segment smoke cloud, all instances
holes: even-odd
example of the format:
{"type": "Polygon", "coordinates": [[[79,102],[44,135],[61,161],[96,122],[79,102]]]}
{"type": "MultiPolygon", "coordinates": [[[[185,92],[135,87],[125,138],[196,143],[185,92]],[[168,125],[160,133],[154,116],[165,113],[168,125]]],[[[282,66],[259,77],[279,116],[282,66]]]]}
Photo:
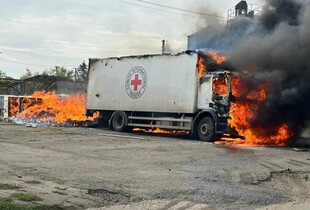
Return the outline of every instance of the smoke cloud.
{"type": "Polygon", "coordinates": [[[231,25],[229,33],[225,32],[220,39],[230,50],[230,61],[235,67],[241,71],[249,68],[251,72],[244,77],[250,91],[255,89],[258,84],[269,84],[267,98],[260,108],[255,119],[250,123],[254,126],[263,126],[266,128],[261,135],[269,136],[276,132],[278,127],[285,123],[289,126],[295,137],[299,136],[304,128],[309,124],[310,118],[310,0],[269,0],[265,2],[262,14],[253,19],[247,18],[237,18],[231,25]]]}

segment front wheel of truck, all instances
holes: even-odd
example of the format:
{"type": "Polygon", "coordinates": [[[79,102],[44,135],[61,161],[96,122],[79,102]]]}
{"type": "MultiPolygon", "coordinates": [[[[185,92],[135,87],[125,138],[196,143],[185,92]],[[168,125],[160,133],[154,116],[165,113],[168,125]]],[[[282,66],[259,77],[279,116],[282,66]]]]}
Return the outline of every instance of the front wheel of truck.
{"type": "Polygon", "coordinates": [[[214,141],[215,137],[215,127],[214,120],[210,117],[206,116],[201,119],[198,125],[197,131],[199,139],[203,141],[211,142],[214,141]]]}

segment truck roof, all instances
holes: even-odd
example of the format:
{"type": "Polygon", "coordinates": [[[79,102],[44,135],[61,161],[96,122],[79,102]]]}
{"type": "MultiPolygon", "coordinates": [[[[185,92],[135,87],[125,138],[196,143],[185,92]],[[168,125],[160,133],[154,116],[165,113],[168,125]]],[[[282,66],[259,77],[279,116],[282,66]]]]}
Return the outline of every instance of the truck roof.
{"type": "Polygon", "coordinates": [[[196,51],[186,50],[188,51],[183,51],[179,53],[173,53],[157,54],[152,54],[136,55],[123,56],[117,57],[100,58],[90,58],[88,59],[94,61],[99,60],[106,60],[115,59],[119,60],[129,58],[147,58],[152,57],[169,56],[178,56],[186,54],[190,55],[194,54],[198,54],[198,52],[196,51]]]}

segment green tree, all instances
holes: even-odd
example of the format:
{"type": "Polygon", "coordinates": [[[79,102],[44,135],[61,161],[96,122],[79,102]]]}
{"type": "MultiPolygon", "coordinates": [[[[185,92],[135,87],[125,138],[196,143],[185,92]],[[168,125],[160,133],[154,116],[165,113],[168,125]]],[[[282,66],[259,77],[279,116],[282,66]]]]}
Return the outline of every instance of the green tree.
{"type": "Polygon", "coordinates": [[[14,86],[13,84],[15,80],[11,77],[7,76],[7,75],[4,71],[0,70],[0,93],[3,94],[11,94],[13,93],[13,89],[16,89],[14,90],[18,91],[14,86]]]}
{"type": "Polygon", "coordinates": [[[26,94],[33,94],[33,92],[43,90],[49,91],[53,90],[54,86],[55,78],[49,78],[49,76],[52,76],[60,78],[67,80],[73,80],[74,75],[74,71],[70,70],[68,70],[64,67],[56,66],[55,67],[48,69],[44,70],[42,74],[37,72],[33,73],[28,69],[26,69],[26,73],[21,76],[21,83],[23,86],[23,93],[26,94]]]}
{"type": "Polygon", "coordinates": [[[26,71],[26,73],[21,76],[20,79],[23,80],[36,76],[41,74],[37,73],[39,72],[34,72],[36,73],[30,72],[32,71],[27,68],[26,71]]]}
{"type": "Polygon", "coordinates": [[[2,79],[7,78],[7,76],[5,72],[1,70],[0,71],[0,78],[2,79]]]}
{"type": "Polygon", "coordinates": [[[79,65],[79,66],[76,70],[75,79],[76,81],[87,82],[88,78],[88,67],[85,62],[84,60],[83,63],[79,65]]]}
{"type": "Polygon", "coordinates": [[[41,75],[37,72],[34,73],[29,69],[27,67],[26,72],[26,73],[21,76],[20,79],[21,80],[20,82],[23,88],[22,90],[23,94],[30,95],[34,93],[36,91],[40,90],[44,90],[46,87],[45,83],[38,81],[32,81],[31,78],[36,76],[41,75]]]}
{"type": "Polygon", "coordinates": [[[74,75],[74,71],[73,70],[69,70],[64,67],[56,66],[48,70],[45,70],[43,73],[43,75],[54,76],[67,79],[72,80],[73,80],[74,75]]]}

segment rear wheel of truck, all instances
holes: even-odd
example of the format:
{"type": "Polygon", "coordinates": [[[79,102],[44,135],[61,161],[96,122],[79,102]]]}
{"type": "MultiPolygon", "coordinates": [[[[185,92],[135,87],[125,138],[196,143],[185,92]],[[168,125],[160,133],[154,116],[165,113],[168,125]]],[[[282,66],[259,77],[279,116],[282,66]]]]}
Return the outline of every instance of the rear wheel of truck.
{"type": "Polygon", "coordinates": [[[201,119],[198,125],[198,130],[197,128],[198,134],[198,136],[200,140],[210,142],[214,141],[215,135],[215,125],[213,119],[210,117],[206,116],[201,119]]]}
{"type": "Polygon", "coordinates": [[[113,130],[120,132],[122,132],[126,130],[126,128],[127,116],[125,112],[117,111],[114,115],[112,119],[112,126],[113,130]]]}

